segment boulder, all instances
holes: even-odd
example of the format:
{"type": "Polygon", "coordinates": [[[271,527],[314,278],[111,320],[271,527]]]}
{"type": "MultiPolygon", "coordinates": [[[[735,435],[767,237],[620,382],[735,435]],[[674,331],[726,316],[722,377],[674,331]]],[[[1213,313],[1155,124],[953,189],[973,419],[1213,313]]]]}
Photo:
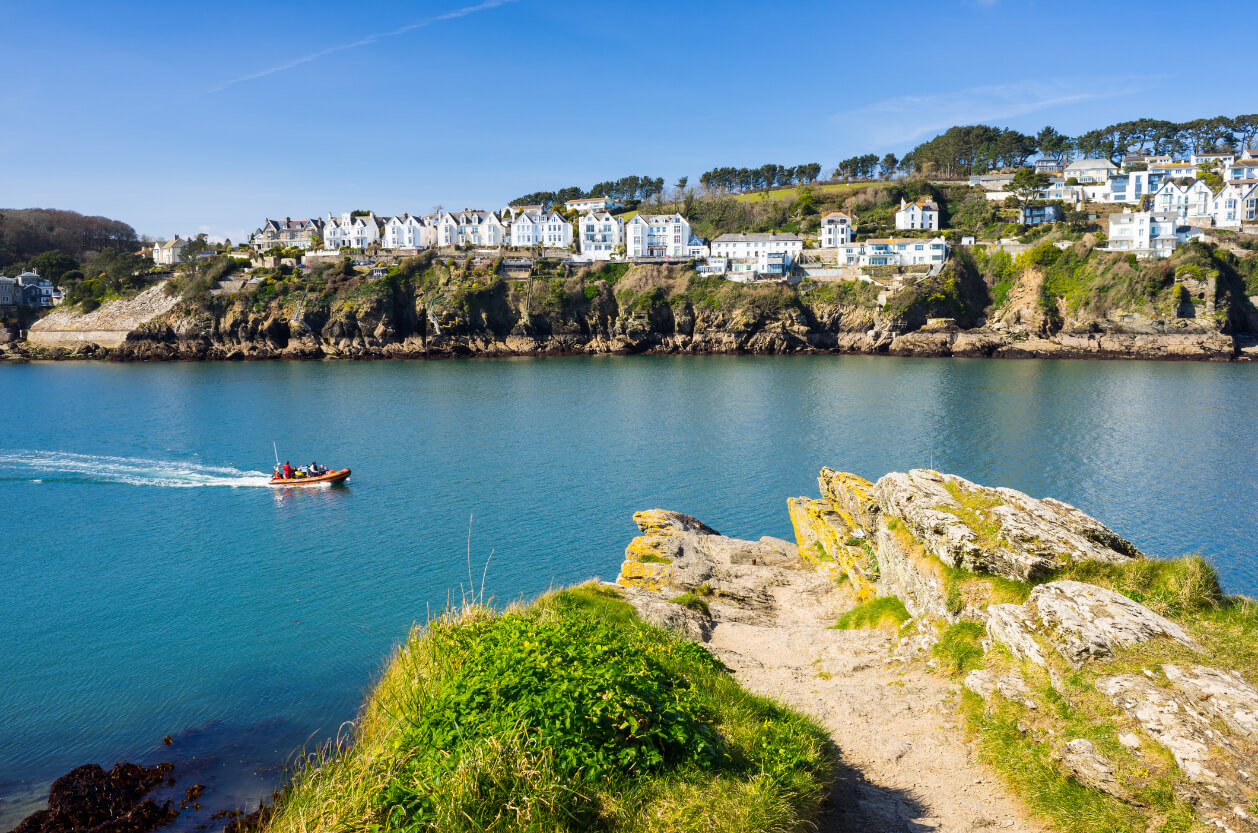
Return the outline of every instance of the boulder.
{"type": "Polygon", "coordinates": [[[1035,636],[1036,626],[1032,612],[1025,605],[1011,604],[990,605],[987,610],[986,629],[991,639],[1004,645],[1016,657],[1033,662],[1042,667],[1046,666],[1046,661],[1040,645],[1035,636]]]}
{"type": "MultiPolygon", "coordinates": [[[[1207,698],[1201,699],[1202,688],[1194,696],[1176,687],[1167,689],[1145,675],[1124,674],[1097,679],[1095,685],[1097,690],[1138,723],[1147,734],[1167,749],[1191,782],[1184,797],[1193,804],[1198,814],[1206,824],[1223,830],[1258,831],[1258,822],[1251,809],[1258,796],[1253,775],[1254,748],[1220,729],[1218,714],[1207,698]]],[[[1192,670],[1195,678],[1212,680],[1225,673],[1203,668],[1192,670]]],[[[1186,678],[1175,669],[1176,677],[1181,680],[1186,678]]]]}
{"type": "Polygon", "coordinates": [[[1087,583],[1066,580],[1048,583],[1034,588],[1026,606],[1038,620],[1043,631],[1063,657],[1077,667],[1091,659],[1104,659],[1112,657],[1117,649],[1144,642],[1157,637],[1172,639],[1194,650],[1201,650],[1183,628],[1120,593],[1087,583]]]}
{"type": "Polygon", "coordinates": [[[1003,604],[990,606],[987,611],[986,627],[990,638],[1005,645],[1015,656],[1047,666],[1037,637],[1045,640],[1076,668],[1091,660],[1110,659],[1118,649],[1158,638],[1169,638],[1193,650],[1201,650],[1184,629],[1120,593],[1083,582],[1064,580],[1037,586],[1024,605],[1003,604]]]}
{"type": "Polygon", "coordinates": [[[872,494],[883,514],[901,519],[924,548],[951,566],[1023,581],[1044,577],[1071,562],[1094,560],[1117,563],[1142,555],[1136,547],[1078,509],[1052,499],[1037,500],[1013,489],[983,487],[959,477],[926,470],[913,470],[907,473],[891,473],[879,479],[872,494]]]}
{"type": "Polygon", "coordinates": [[[1085,786],[1108,794],[1125,801],[1130,799],[1130,794],[1116,779],[1114,769],[1107,759],[1098,752],[1092,742],[1086,739],[1075,739],[1064,744],[1053,752],[1053,759],[1060,761],[1069,774],[1085,786]]]}
{"type": "Polygon", "coordinates": [[[1186,695],[1199,707],[1224,723],[1234,735],[1250,742],[1258,742],[1258,691],[1246,682],[1239,672],[1219,670],[1200,666],[1184,669],[1172,664],[1164,664],[1162,669],[1167,678],[1177,690],[1186,695]]]}
{"type": "Polygon", "coordinates": [[[703,587],[743,608],[769,613],[775,606],[770,589],[776,581],[771,568],[782,568],[800,563],[796,548],[787,542],[773,538],[749,541],[724,536],[692,517],[662,509],[635,513],[634,519],[644,534],[634,538],[626,548],[625,559],[616,583],[630,589],[660,593],[680,593],[703,587]]]}

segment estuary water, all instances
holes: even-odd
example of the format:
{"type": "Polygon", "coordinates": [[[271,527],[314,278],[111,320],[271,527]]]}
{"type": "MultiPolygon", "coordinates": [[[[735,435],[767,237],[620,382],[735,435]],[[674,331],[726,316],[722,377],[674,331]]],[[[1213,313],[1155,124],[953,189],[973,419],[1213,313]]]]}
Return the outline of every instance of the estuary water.
{"type": "Polygon", "coordinates": [[[185,813],[177,824],[187,830],[214,808],[253,804],[275,786],[299,749],[337,734],[406,630],[470,588],[500,603],[592,577],[614,578],[638,508],[663,507],[693,514],[728,535],[792,537],[785,498],[816,493],[816,472],[825,465],[875,478],[888,471],[930,466],[981,482],[1063,499],[1093,514],[1154,556],[1202,552],[1216,564],[1229,591],[1258,594],[1258,366],[1235,364],[897,359],[884,357],[603,357],[413,362],[117,365],[73,363],[0,367],[0,828],[6,830],[45,796],[50,781],[81,763],[173,760],[184,777],[177,789],[207,783],[202,813],[185,813]],[[274,440],[283,459],[354,468],[348,485],[304,490],[267,488],[274,440]]]}

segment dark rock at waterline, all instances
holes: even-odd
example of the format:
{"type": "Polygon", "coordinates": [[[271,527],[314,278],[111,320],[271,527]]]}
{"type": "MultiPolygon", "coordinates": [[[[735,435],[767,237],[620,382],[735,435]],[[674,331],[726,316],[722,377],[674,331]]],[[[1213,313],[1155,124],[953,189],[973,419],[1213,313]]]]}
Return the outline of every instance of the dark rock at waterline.
{"type": "Polygon", "coordinates": [[[164,782],[174,766],[166,762],[150,767],[129,763],[118,763],[108,772],[96,764],[84,765],[57,779],[51,786],[47,809],[38,811],[22,821],[11,833],[147,833],[168,824],[179,815],[169,800],[161,805],[143,796],[164,782]]]}

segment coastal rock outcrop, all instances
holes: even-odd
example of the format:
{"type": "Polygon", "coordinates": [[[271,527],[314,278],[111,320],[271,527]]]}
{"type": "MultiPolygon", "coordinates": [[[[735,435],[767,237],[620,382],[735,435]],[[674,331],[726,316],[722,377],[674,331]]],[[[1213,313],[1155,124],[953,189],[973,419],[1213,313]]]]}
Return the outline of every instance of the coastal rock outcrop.
{"type": "Polygon", "coordinates": [[[1188,560],[1179,566],[1153,565],[1133,544],[1079,509],[1053,499],[1035,499],[1015,490],[985,487],[953,475],[924,470],[887,474],[876,482],[826,468],[818,476],[819,497],[792,497],[786,502],[797,542],[731,540],[693,517],[654,509],[634,516],[643,534],[630,541],[618,582],[644,617],[704,642],[720,642],[729,625],[788,628],[795,607],[843,609],[869,603],[855,619],[895,633],[893,655],[906,666],[923,659],[977,696],[984,731],[1012,733],[1000,743],[1056,762],[1059,774],[1154,821],[1174,802],[1179,814],[1195,813],[1211,829],[1258,833],[1258,700],[1254,668],[1229,669],[1230,654],[1219,642],[1218,617],[1231,610],[1230,630],[1252,628],[1250,607],[1224,599],[1208,566],[1188,560]],[[882,597],[898,598],[912,620],[888,626],[882,597]],[[1185,611],[1212,610],[1209,627],[1197,627],[1185,611]]]}
{"type": "MultiPolygon", "coordinates": [[[[626,548],[625,561],[615,582],[622,587],[656,593],[684,593],[696,590],[730,600],[748,611],[771,613],[776,606],[770,589],[775,579],[775,571],[795,567],[799,561],[797,548],[788,542],[768,537],[755,542],[726,537],[691,516],[669,511],[655,509],[635,513],[634,518],[643,534],[633,539],[626,548]]],[[[822,576],[816,576],[811,582],[823,591],[833,589],[822,576]]]]}
{"type": "Polygon", "coordinates": [[[1013,489],[983,487],[959,477],[926,470],[912,470],[907,473],[888,473],[874,486],[873,497],[886,515],[900,519],[925,549],[949,566],[1025,581],[1044,577],[1071,562],[1089,560],[1119,562],[1142,556],[1137,548],[1099,522],[1067,504],[1051,499],[1037,500],[1013,489]]]}

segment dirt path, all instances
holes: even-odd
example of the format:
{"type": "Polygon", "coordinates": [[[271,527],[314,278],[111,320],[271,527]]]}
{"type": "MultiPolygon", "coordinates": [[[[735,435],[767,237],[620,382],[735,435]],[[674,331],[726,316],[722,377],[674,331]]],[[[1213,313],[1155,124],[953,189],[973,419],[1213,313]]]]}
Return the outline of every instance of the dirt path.
{"type": "Polygon", "coordinates": [[[708,644],[749,691],[774,697],[823,722],[841,752],[841,768],[836,787],[818,829],[824,833],[917,833],[921,831],[1019,831],[1040,833],[1050,829],[1029,819],[1026,811],[974,757],[961,732],[955,710],[957,687],[916,664],[892,658],[890,638],[878,632],[829,630],[835,616],[811,600],[793,595],[788,588],[777,588],[777,615],[772,623],[749,621],[734,610],[723,611],[719,603],[713,606],[715,626],[708,644]]]}

